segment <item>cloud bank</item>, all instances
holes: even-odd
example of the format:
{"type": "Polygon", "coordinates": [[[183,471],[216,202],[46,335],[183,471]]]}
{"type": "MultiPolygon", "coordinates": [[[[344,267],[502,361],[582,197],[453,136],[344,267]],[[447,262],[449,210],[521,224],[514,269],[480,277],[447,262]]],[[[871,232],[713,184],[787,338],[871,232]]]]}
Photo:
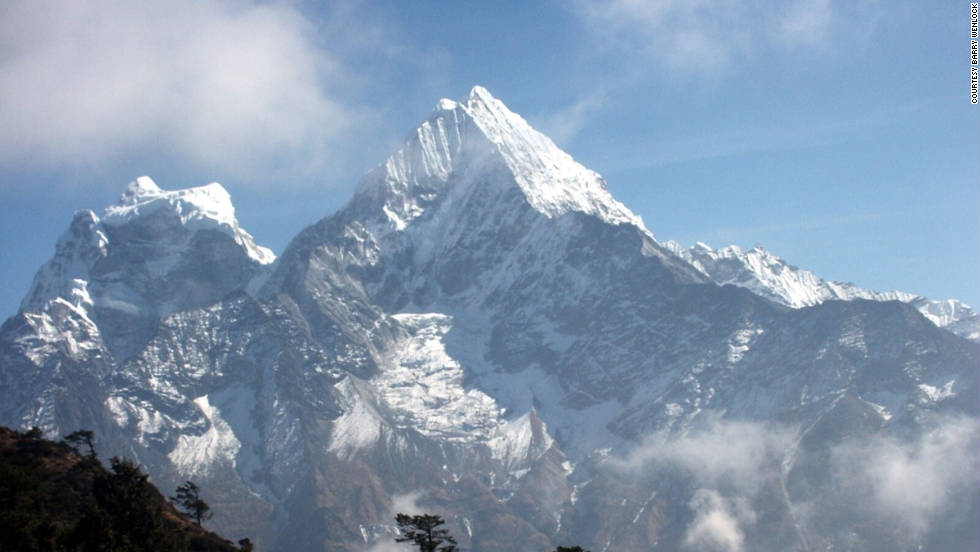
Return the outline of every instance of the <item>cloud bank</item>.
{"type": "Polygon", "coordinates": [[[796,524],[791,530],[810,547],[839,546],[845,540],[862,549],[889,549],[927,541],[940,532],[949,532],[953,542],[973,537],[956,533],[975,523],[976,507],[971,505],[980,486],[980,421],[961,415],[937,419],[931,429],[907,439],[891,435],[857,436],[837,443],[825,442],[816,447],[800,447],[802,434],[797,427],[762,422],[729,420],[709,416],[705,422],[683,435],[660,434],[652,436],[625,458],[611,458],[607,465],[616,472],[648,482],[658,481],[658,474],[667,473],[669,482],[679,473],[687,476],[687,489],[670,500],[686,500],[687,519],[679,545],[686,550],[705,552],[741,552],[745,550],[778,550],[786,541],[770,540],[777,531],[758,522],[764,512],[787,511],[786,522],[796,524]]]}
{"type": "Polygon", "coordinates": [[[55,0],[50,2],[13,1],[0,7],[0,99],[5,107],[0,112],[0,164],[23,167],[99,163],[149,151],[226,176],[239,177],[256,171],[300,173],[325,164],[324,152],[354,121],[356,111],[331,92],[346,76],[338,59],[323,48],[313,25],[289,4],[225,0],[145,2],[55,0]]]}
{"type": "Polygon", "coordinates": [[[651,474],[663,470],[678,470],[688,476],[695,490],[687,505],[693,517],[685,529],[682,544],[686,550],[709,552],[741,552],[745,549],[746,531],[756,523],[757,515],[753,505],[767,485],[779,478],[781,462],[795,441],[795,428],[751,421],[731,421],[708,415],[695,429],[683,435],[658,434],[651,437],[624,459],[611,461],[612,468],[622,472],[651,474]]]}
{"type": "Polygon", "coordinates": [[[958,417],[948,419],[912,441],[904,441],[887,437],[878,437],[868,441],[848,441],[834,448],[832,459],[835,478],[858,495],[870,500],[866,507],[891,526],[899,527],[916,539],[928,532],[934,521],[953,512],[963,513],[969,508],[971,495],[975,496],[980,486],[980,424],[976,419],[958,417]]]}

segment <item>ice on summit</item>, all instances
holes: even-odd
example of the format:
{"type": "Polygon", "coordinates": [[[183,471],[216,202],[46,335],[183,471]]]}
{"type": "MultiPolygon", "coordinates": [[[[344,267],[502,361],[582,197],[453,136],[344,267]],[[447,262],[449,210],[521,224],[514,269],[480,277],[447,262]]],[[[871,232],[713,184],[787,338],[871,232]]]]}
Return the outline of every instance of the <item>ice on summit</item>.
{"type": "Polygon", "coordinates": [[[63,303],[84,320],[97,321],[99,330],[92,337],[97,341],[99,336],[114,354],[132,354],[138,340],[133,339],[134,332],[147,339],[160,316],[219,300],[233,290],[246,287],[249,278],[261,276],[275,257],[269,250],[256,244],[251,236],[238,226],[228,192],[218,183],[184,190],[165,191],[147,177],[140,177],[129,184],[117,204],[107,207],[101,220],[93,211],[79,211],[57,243],[54,256],[38,270],[20,309],[23,313],[46,313],[53,316],[63,303]],[[221,278],[201,280],[215,266],[211,251],[225,259],[235,258],[235,269],[226,268],[221,278]],[[200,231],[214,231],[214,236],[200,231]]]}
{"type": "Polygon", "coordinates": [[[569,155],[556,146],[550,138],[535,130],[521,117],[513,112],[481,86],[474,86],[463,108],[491,141],[496,145],[533,206],[550,217],[558,216],[572,210],[598,216],[603,220],[613,224],[631,224],[644,229],[641,219],[612,197],[600,176],[577,162],[569,155]]]}
{"type": "Polygon", "coordinates": [[[224,232],[241,245],[252,259],[262,264],[272,263],[276,256],[267,248],[257,245],[251,235],[239,226],[230,196],[223,186],[216,182],[203,186],[171,191],[162,190],[149,176],[142,176],[129,184],[117,204],[106,208],[103,216],[102,223],[109,226],[120,226],[163,209],[167,209],[175,213],[186,228],[194,230],[212,229],[224,232]]]}
{"type": "Polygon", "coordinates": [[[436,197],[447,195],[461,196],[463,192],[451,188],[476,185],[491,186],[509,182],[517,184],[533,208],[551,219],[573,211],[596,216],[611,224],[632,224],[648,233],[640,217],[612,197],[598,174],[580,164],[480,86],[475,86],[465,100],[457,101],[443,99],[438,102],[431,116],[408,137],[402,147],[366,176],[359,189],[359,195],[384,200],[382,211],[396,230],[401,230],[423,213],[436,197]],[[500,174],[501,178],[467,178],[495,166],[502,168],[509,174],[500,174]]]}

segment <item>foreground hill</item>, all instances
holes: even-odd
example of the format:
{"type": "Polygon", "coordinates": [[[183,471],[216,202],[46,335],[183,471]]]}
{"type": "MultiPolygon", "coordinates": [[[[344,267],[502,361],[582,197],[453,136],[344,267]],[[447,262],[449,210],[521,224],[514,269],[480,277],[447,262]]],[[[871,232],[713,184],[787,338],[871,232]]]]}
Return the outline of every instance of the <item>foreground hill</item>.
{"type": "Polygon", "coordinates": [[[12,551],[88,551],[231,552],[241,550],[230,542],[197,526],[175,510],[134,464],[114,459],[112,470],[107,470],[97,460],[84,457],[75,449],[63,443],[57,443],[41,438],[39,432],[21,433],[0,426],[0,549],[12,551]]]}

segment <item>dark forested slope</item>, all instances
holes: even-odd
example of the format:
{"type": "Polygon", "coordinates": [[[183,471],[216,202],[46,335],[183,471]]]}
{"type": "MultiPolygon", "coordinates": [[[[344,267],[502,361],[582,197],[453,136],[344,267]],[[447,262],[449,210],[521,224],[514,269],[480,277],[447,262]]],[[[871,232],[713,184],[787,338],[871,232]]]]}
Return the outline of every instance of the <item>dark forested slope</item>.
{"type": "Polygon", "coordinates": [[[21,551],[190,551],[213,552],[238,551],[239,547],[193,523],[171,505],[135,463],[113,457],[107,470],[90,450],[79,450],[65,443],[57,443],[42,438],[39,431],[19,432],[0,426],[0,550],[21,551]]]}

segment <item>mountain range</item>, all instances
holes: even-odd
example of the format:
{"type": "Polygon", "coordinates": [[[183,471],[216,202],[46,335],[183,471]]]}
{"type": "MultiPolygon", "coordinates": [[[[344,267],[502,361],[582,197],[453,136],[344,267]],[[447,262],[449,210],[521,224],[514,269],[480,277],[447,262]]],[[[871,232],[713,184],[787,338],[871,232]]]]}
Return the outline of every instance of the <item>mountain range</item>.
{"type": "Polygon", "coordinates": [[[80,428],[95,430],[100,450],[138,459],[162,489],[193,478],[214,510],[213,527],[234,539],[248,535],[263,550],[382,550],[390,546],[395,511],[443,514],[464,550],[545,550],[570,542],[594,550],[975,550],[980,544],[980,351],[977,316],[967,305],[825,281],[764,251],[660,243],[637,215],[611,196],[602,178],[573,159],[480,86],[460,101],[442,100],[395,152],[364,176],[348,205],[298,233],[278,259],[238,225],[230,197],[220,184],[167,192],[145,176],[130,183],[115,206],[77,213],[16,313],[0,329],[0,423],[58,436],[80,428]]]}

